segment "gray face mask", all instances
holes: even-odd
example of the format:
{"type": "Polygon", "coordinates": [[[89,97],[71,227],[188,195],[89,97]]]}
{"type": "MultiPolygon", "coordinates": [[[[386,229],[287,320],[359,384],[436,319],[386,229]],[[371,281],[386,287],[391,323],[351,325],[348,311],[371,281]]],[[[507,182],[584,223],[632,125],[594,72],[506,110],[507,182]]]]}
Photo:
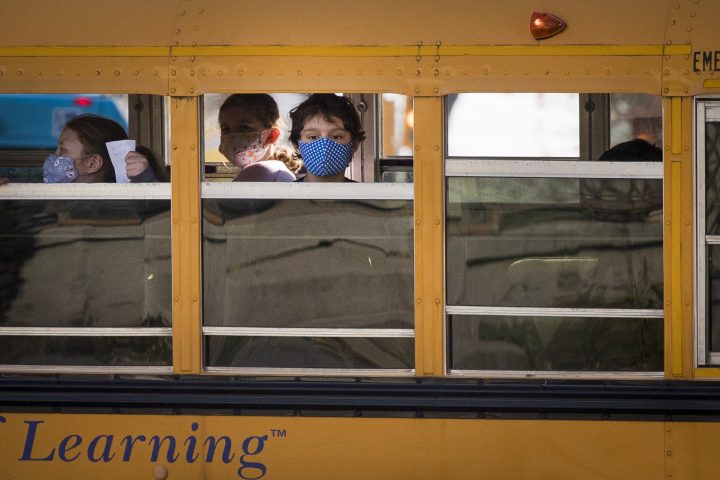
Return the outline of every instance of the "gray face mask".
{"type": "Polygon", "coordinates": [[[74,166],[74,162],[71,158],[63,156],[58,156],[54,154],[50,154],[45,160],[43,166],[43,179],[44,183],[70,183],[78,177],[78,173],[74,166]]]}

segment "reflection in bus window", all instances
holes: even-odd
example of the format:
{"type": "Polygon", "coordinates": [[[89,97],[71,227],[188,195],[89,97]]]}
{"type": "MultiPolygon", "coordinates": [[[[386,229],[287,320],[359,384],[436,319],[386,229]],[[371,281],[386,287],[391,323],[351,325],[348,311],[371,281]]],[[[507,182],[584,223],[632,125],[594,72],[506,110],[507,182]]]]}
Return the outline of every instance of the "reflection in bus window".
{"type": "Polygon", "coordinates": [[[412,200],[338,200],[204,199],[203,249],[204,307],[204,327],[231,327],[205,339],[208,366],[287,368],[359,368],[410,369],[413,364],[413,283],[412,200]]]}
{"type": "Polygon", "coordinates": [[[662,180],[642,179],[451,177],[447,181],[447,305],[490,307],[487,314],[448,315],[448,327],[452,341],[451,370],[473,370],[662,371],[663,334],[662,195],[650,195],[638,200],[635,195],[639,182],[651,192],[662,192],[662,180]],[[492,315],[499,307],[503,309],[503,315],[492,315]]]}
{"type": "Polygon", "coordinates": [[[171,365],[169,329],[171,324],[171,300],[169,200],[1,200],[0,205],[0,256],[0,353],[0,364],[95,366],[171,365]],[[165,328],[167,334],[158,333],[165,328]]]}

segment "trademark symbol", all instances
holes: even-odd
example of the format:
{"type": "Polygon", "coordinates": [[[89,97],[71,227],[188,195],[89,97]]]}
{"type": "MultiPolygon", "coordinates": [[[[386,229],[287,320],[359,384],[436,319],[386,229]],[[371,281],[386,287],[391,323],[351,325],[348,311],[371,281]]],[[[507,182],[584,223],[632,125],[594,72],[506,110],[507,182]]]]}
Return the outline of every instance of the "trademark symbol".
{"type": "Polygon", "coordinates": [[[274,438],[284,438],[288,435],[286,429],[271,429],[271,436],[274,438]]]}

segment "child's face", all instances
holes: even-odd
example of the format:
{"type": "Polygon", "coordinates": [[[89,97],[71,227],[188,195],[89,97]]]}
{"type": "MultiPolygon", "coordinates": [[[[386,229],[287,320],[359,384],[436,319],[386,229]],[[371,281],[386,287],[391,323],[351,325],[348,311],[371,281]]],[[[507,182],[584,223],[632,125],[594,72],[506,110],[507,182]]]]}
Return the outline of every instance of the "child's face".
{"type": "Polygon", "coordinates": [[[259,132],[267,129],[253,113],[236,107],[231,107],[222,111],[219,115],[219,122],[221,135],[236,133],[259,132]]]}
{"type": "Polygon", "coordinates": [[[300,142],[309,143],[322,138],[328,138],[339,144],[348,144],[352,143],[352,136],[350,132],[345,129],[343,123],[339,118],[332,116],[328,118],[322,115],[317,115],[307,119],[300,134],[300,142]]]}

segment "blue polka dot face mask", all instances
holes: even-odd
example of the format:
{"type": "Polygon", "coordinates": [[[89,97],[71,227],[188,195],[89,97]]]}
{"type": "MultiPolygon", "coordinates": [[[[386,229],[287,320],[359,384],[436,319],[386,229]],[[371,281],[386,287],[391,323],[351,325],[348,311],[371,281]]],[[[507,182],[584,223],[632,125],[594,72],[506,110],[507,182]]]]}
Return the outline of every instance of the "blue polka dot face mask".
{"type": "Polygon", "coordinates": [[[299,142],[298,147],[304,164],[309,173],[319,177],[327,177],[336,175],[344,171],[351,164],[353,153],[353,144],[342,144],[335,142],[328,138],[324,137],[312,142],[299,142]]]}
{"type": "Polygon", "coordinates": [[[78,177],[78,173],[74,166],[74,162],[71,158],[63,156],[58,156],[54,154],[50,154],[45,160],[43,166],[43,179],[44,183],[66,183],[71,182],[78,177]]]}

